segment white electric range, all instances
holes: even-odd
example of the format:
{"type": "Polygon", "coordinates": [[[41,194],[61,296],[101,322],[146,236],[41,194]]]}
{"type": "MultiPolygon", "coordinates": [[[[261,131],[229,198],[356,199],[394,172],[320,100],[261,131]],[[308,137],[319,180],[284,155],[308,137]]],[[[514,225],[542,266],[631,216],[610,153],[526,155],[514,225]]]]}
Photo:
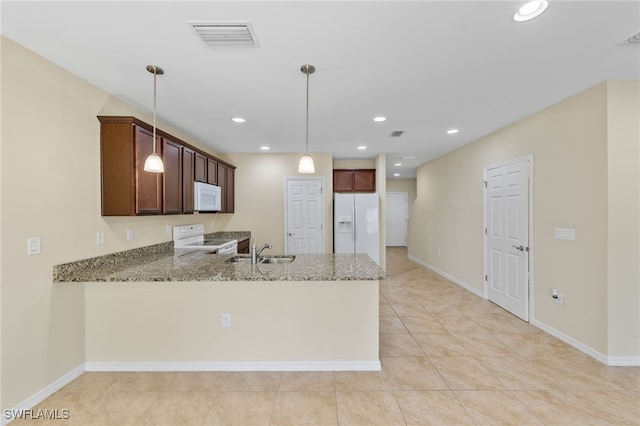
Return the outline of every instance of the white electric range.
{"type": "Polygon", "coordinates": [[[233,254],[237,253],[237,240],[233,239],[205,239],[205,226],[202,224],[192,224],[192,225],[173,226],[173,238],[175,250],[205,250],[214,251],[219,254],[233,254]]]}

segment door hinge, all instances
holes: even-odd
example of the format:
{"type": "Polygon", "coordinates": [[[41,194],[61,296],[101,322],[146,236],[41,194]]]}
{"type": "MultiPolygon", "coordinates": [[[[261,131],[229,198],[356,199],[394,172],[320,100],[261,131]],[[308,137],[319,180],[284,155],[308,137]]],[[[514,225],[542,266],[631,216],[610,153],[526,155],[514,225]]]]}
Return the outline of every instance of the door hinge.
{"type": "Polygon", "coordinates": [[[484,228],[484,234],[487,235],[488,233],[488,229],[486,228],[484,228]]]}
{"type": "Polygon", "coordinates": [[[485,275],[484,278],[485,278],[485,282],[489,281],[488,280],[488,275],[485,275]]]}
{"type": "Polygon", "coordinates": [[[488,182],[487,181],[483,181],[484,187],[487,188],[487,184],[488,182]]]}
{"type": "Polygon", "coordinates": [[[324,188],[322,187],[320,187],[320,193],[322,194],[324,190],[324,188]]]}

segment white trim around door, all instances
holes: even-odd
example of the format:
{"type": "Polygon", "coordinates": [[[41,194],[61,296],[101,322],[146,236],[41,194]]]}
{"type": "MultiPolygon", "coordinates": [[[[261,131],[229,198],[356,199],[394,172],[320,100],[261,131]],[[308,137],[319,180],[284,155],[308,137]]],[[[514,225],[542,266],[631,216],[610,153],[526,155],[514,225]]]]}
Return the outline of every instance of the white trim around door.
{"type": "MultiPolygon", "coordinates": [[[[526,289],[526,305],[524,311],[516,314],[524,320],[532,323],[534,319],[534,239],[533,218],[534,208],[534,161],[533,154],[521,157],[484,167],[483,174],[483,277],[484,288],[483,297],[491,300],[489,292],[489,284],[497,278],[491,276],[491,270],[496,265],[490,265],[492,257],[489,252],[490,239],[488,233],[494,225],[489,223],[490,208],[488,196],[489,192],[487,186],[491,185],[491,174],[499,169],[508,169],[512,167],[516,167],[521,163],[526,164],[525,169],[527,178],[522,185],[526,191],[525,197],[526,206],[522,207],[526,222],[523,235],[519,236],[521,241],[516,245],[509,242],[509,246],[513,245],[514,249],[511,257],[522,256],[524,260],[526,289]]],[[[506,310],[511,310],[504,306],[506,310]]]]}
{"type": "Polygon", "coordinates": [[[325,225],[326,221],[325,214],[325,182],[324,177],[304,177],[284,177],[284,246],[286,254],[319,253],[325,253],[325,225]]]}

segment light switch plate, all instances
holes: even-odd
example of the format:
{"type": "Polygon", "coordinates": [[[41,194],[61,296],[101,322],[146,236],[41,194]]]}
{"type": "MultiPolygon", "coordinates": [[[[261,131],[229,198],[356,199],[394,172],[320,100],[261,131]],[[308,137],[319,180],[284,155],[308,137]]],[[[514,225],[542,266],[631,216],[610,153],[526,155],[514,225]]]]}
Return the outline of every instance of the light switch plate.
{"type": "Polygon", "coordinates": [[[41,241],[39,237],[31,237],[33,238],[28,238],[28,254],[29,256],[34,255],[39,255],[41,252],[41,241]]]}
{"type": "Polygon", "coordinates": [[[555,240],[575,241],[575,229],[573,228],[562,228],[556,227],[555,230],[555,240]]]}

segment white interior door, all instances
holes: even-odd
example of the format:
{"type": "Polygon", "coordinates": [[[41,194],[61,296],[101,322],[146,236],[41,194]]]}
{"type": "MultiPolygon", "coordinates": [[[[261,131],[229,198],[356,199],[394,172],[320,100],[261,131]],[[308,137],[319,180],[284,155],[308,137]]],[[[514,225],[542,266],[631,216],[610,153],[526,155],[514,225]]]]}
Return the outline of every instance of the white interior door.
{"type": "Polygon", "coordinates": [[[530,160],[524,159],[485,169],[485,279],[488,299],[524,320],[529,321],[529,170],[530,160]]]}
{"type": "Polygon", "coordinates": [[[285,178],[286,193],[285,242],[285,253],[290,254],[324,253],[324,246],[323,230],[324,226],[324,216],[323,179],[315,178],[285,178]]]}
{"type": "Polygon", "coordinates": [[[388,192],[386,195],[386,246],[407,246],[407,222],[408,200],[408,196],[406,192],[388,192]]]}

